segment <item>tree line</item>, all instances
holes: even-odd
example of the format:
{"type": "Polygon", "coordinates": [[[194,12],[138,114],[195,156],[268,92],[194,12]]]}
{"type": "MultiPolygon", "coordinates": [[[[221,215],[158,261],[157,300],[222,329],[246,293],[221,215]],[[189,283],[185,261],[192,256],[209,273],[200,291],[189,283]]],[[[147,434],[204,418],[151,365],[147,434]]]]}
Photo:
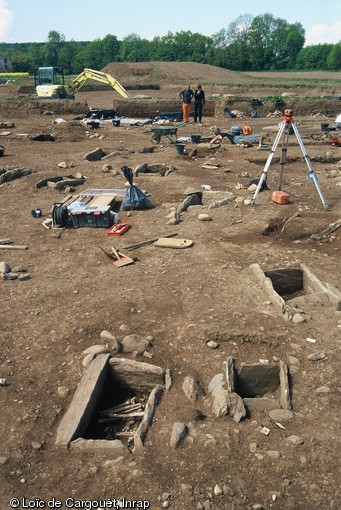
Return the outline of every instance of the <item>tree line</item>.
{"type": "Polygon", "coordinates": [[[79,42],[73,40],[66,41],[64,35],[52,29],[48,34],[47,41],[43,43],[0,43],[0,55],[9,58],[13,65],[13,71],[34,73],[35,68],[46,66],[59,66],[64,68],[65,74],[78,74],[85,68],[101,69],[111,62],[178,61],[191,61],[212,65],[237,71],[255,71],[296,69],[303,70],[341,70],[341,41],[336,44],[321,44],[304,47],[305,30],[299,22],[291,24],[268,13],[256,17],[246,14],[240,16],[225,28],[211,36],[207,36],[189,31],[183,31],[155,37],[151,40],[144,39],[134,32],[119,40],[115,35],[109,34],[102,39],[79,42]]]}

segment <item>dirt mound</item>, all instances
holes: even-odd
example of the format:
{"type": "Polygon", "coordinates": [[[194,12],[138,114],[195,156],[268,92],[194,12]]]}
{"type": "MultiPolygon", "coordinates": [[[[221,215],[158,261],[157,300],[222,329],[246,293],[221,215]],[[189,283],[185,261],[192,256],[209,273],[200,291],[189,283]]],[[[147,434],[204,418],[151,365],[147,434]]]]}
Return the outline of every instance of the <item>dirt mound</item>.
{"type": "Polygon", "coordinates": [[[180,86],[190,83],[195,86],[196,82],[204,84],[235,83],[246,83],[250,81],[247,75],[215,66],[193,62],[160,62],[125,63],[119,63],[113,62],[104,67],[102,71],[110,74],[120,81],[125,86],[140,83],[147,84],[158,83],[164,86],[168,84],[176,84],[180,86]]]}

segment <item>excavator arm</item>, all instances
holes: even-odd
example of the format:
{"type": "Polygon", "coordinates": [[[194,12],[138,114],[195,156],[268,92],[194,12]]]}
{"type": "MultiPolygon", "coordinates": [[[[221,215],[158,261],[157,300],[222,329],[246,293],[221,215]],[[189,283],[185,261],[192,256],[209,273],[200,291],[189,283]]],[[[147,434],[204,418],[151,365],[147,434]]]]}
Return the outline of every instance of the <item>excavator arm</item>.
{"type": "Polygon", "coordinates": [[[129,98],[129,96],[122,85],[115,79],[109,74],[94,70],[86,68],[83,72],[78,75],[71,83],[71,84],[66,87],[69,94],[73,95],[83,86],[85,82],[89,79],[95,80],[109,85],[118,92],[121,96],[125,98],[129,98]]]}

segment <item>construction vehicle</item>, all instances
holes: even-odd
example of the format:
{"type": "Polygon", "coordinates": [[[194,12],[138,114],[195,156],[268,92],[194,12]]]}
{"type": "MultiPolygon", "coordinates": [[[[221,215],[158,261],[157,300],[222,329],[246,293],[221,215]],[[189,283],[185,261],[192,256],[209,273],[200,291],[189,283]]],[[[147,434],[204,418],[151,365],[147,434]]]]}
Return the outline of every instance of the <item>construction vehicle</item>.
{"type": "Polygon", "coordinates": [[[43,98],[54,99],[75,99],[75,94],[84,84],[89,79],[98,81],[109,85],[125,98],[129,98],[129,97],[123,86],[109,74],[86,68],[68,85],[65,84],[65,78],[63,68],[59,67],[40,67],[35,72],[35,85],[36,93],[39,99],[43,98]]]}

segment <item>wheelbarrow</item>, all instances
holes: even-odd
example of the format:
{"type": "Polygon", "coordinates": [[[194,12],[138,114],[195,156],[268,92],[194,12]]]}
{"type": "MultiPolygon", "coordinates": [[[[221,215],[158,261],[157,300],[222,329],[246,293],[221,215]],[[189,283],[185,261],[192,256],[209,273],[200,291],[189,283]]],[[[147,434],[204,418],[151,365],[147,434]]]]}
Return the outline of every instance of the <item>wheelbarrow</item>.
{"type": "Polygon", "coordinates": [[[153,144],[159,144],[162,138],[162,137],[166,137],[170,142],[170,143],[174,143],[176,141],[177,133],[178,128],[179,128],[187,124],[188,123],[184,122],[175,126],[163,126],[151,127],[151,130],[153,133],[151,140],[153,144]]]}

